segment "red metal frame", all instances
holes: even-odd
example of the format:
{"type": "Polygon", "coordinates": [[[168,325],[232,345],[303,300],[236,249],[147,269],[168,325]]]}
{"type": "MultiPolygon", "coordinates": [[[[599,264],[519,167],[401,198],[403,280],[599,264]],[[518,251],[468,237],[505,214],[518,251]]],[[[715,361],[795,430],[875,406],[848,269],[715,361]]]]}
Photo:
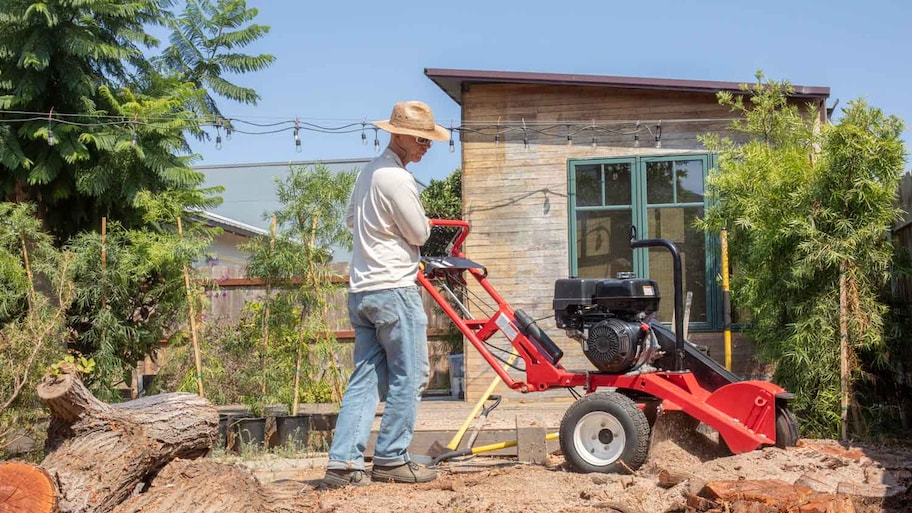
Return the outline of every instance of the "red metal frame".
{"type": "MultiPolygon", "coordinates": [[[[663,401],[663,408],[667,410],[681,410],[717,430],[734,453],[748,452],[761,446],[776,444],[775,411],[776,396],[786,391],[772,383],[761,381],[744,381],[732,383],[710,392],[701,386],[693,374],[687,371],[675,372],[662,371],[632,375],[607,374],[594,371],[569,371],[539,350],[537,342],[530,339],[519,330],[514,311],[488,280],[486,271],[471,268],[457,271],[451,270],[443,271],[450,273],[469,273],[497,305],[497,310],[490,318],[471,319],[460,315],[434,286],[435,275],[428,277],[423,267],[418,274],[418,281],[433,298],[506,385],[515,390],[525,393],[560,387],[583,387],[588,395],[602,386],[648,394],[663,401]],[[525,363],[526,381],[515,380],[500,364],[484,342],[499,332],[504,334],[525,363]]],[[[471,230],[467,222],[456,220],[433,220],[433,225],[460,229],[453,243],[450,255],[465,258],[461,247],[471,230]]]]}

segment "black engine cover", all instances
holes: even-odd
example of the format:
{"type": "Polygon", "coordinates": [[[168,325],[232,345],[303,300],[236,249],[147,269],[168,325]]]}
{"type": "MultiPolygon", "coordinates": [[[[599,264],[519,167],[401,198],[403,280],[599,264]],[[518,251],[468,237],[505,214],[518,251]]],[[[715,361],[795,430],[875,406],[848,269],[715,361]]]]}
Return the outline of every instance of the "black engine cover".
{"type": "Polygon", "coordinates": [[[647,333],[641,329],[642,324],[628,322],[615,318],[610,318],[595,324],[589,328],[584,347],[584,353],[593,365],[602,372],[619,373],[625,372],[633,368],[636,361],[643,348],[643,343],[647,333]]]}

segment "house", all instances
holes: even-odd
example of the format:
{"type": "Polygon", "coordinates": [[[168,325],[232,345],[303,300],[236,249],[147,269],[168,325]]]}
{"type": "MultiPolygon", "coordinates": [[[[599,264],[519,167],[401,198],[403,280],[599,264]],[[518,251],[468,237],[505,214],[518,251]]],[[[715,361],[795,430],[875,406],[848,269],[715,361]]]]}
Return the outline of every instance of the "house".
{"type": "MultiPolygon", "coordinates": [[[[718,239],[693,228],[693,219],[702,216],[707,204],[703,182],[716,157],[705,149],[697,136],[708,133],[737,137],[729,128],[733,114],[716,100],[718,91],[739,91],[739,83],[626,77],[444,69],[425,69],[425,75],[462,107],[461,129],[464,219],[473,227],[464,249],[468,257],[487,266],[490,281],[513,306],[530,313],[566,353],[561,363],[569,369],[592,368],[576,342],[554,327],[552,307],[554,281],[569,276],[600,278],[628,272],[657,281],[662,299],[657,318],[670,324],[673,310],[672,261],[669,253],[661,249],[633,252],[629,246],[629,227],[634,225],[640,238],[665,238],[676,242],[682,255],[684,290],[692,296],[688,327],[690,341],[706,345],[714,357],[722,359],[722,309],[718,239]]],[[[494,373],[476,352],[469,350],[466,357],[467,398],[478,398],[487,387],[494,373]]],[[[791,101],[816,106],[823,122],[830,88],[797,86],[791,101]]],[[[753,349],[749,342],[735,336],[733,370],[746,373],[753,349]]],[[[504,397],[518,397],[518,393],[502,389],[504,397]]]]}

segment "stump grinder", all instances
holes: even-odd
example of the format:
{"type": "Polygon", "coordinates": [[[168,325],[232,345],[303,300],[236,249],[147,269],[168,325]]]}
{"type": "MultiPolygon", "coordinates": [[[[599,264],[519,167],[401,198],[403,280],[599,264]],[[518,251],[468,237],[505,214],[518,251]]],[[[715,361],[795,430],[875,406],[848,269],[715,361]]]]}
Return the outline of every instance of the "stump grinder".
{"type": "Polygon", "coordinates": [[[632,249],[658,247],[670,250],[674,267],[674,331],[667,328],[655,318],[660,298],[657,282],[627,274],[605,279],[561,278],[554,285],[553,309],[556,325],[581,344],[582,351],[594,368],[569,370],[560,363],[564,352],[528,313],[507,304],[488,279],[486,267],[466,258],[461,248],[471,229],[467,222],[455,220],[432,220],[433,225],[454,232],[446,256],[422,257],[418,280],[467,339],[509,388],[526,394],[565,387],[578,399],[565,412],[559,427],[560,446],[567,462],[576,471],[609,473],[634,471],[647,460],[652,426],[661,414],[682,411],[695,427],[700,421],[715,430],[728,448],[736,454],[771,445],[782,447],[794,445],[798,438],[797,422],[787,407],[793,395],[771,382],[743,380],[713,360],[697,347],[684,339],[681,258],[675,243],[665,239],[638,239],[632,228],[630,242],[632,249]],[[523,365],[504,366],[503,352],[517,352],[523,365]],[[497,334],[504,336],[512,347],[506,351],[490,342],[497,334]],[[489,311],[476,318],[467,306],[478,298],[486,308],[472,308],[476,316],[481,309],[489,311]],[[509,366],[524,372],[524,378],[516,378],[508,372],[509,366]]]}

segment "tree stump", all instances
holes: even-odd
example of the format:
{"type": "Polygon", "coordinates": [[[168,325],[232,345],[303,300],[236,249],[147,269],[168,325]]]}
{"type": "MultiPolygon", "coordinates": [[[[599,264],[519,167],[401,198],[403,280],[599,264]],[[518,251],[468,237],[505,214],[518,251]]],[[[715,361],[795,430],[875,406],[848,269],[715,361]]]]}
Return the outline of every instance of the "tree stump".
{"type": "Polygon", "coordinates": [[[206,399],[187,393],[171,393],[147,397],[114,405],[105,404],[90,393],[75,373],[65,373],[58,376],[48,375],[38,387],[38,395],[48,405],[52,414],[47,443],[48,454],[41,465],[58,483],[59,507],[62,512],[106,513],[131,496],[145,488],[158,471],[177,458],[194,458],[207,454],[217,436],[218,412],[206,399]]]}
{"type": "Polygon", "coordinates": [[[23,462],[5,462],[0,464],[0,513],[55,513],[59,512],[56,495],[56,488],[51,477],[45,470],[23,462]]]}

